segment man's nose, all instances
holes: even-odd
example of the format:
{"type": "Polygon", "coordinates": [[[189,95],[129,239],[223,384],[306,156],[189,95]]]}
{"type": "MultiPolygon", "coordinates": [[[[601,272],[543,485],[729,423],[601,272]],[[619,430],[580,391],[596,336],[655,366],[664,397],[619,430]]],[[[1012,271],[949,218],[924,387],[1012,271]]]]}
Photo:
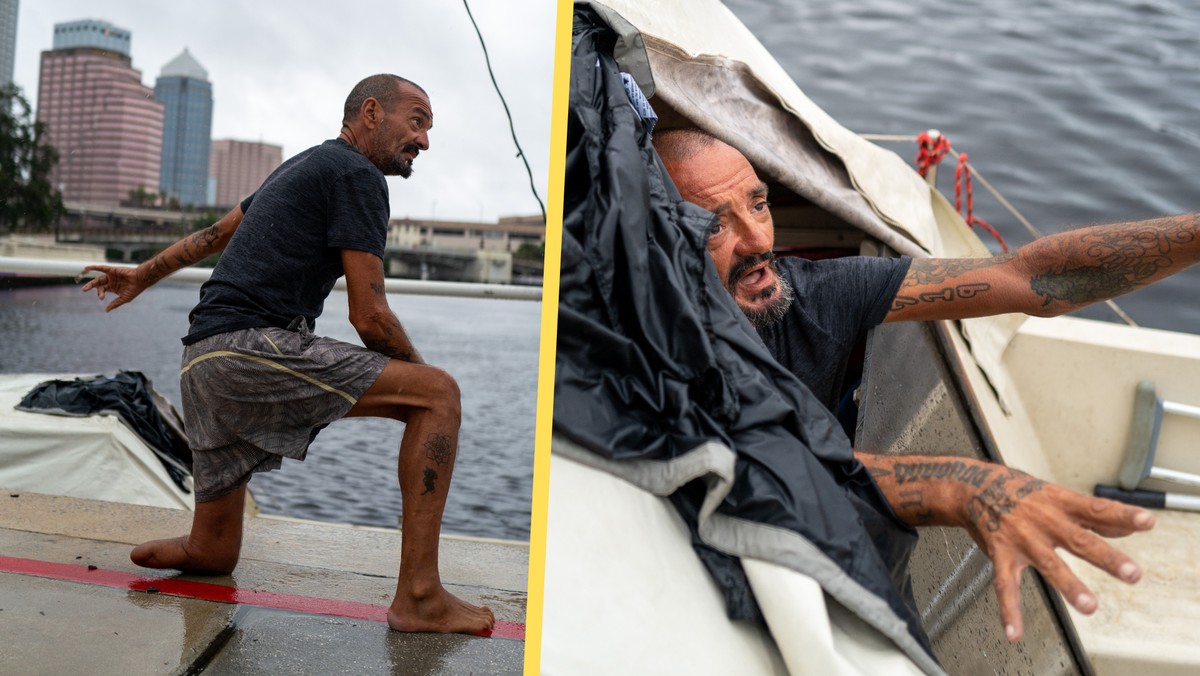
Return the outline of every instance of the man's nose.
{"type": "Polygon", "coordinates": [[[423,151],[428,150],[429,146],[428,132],[421,132],[416,140],[416,145],[423,151]]]}
{"type": "Polygon", "coordinates": [[[739,232],[738,249],[736,253],[742,256],[766,252],[772,248],[773,240],[773,229],[770,223],[765,223],[748,219],[739,219],[738,228],[739,232]]]}

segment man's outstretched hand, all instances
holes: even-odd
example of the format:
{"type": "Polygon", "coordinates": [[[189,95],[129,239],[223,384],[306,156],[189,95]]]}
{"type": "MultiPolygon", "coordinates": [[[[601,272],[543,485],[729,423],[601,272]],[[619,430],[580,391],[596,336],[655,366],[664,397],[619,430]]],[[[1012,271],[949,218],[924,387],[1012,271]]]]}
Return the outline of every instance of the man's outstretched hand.
{"type": "Polygon", "coordinates": [[[85,270],[101,272],[101,274],[88,282],[81,289],[85,292],[96,289],[98,299],[103,301],[109,293],[117,295],[104,309],[109,312],[131,301],[149,286],[142,279],[137,268],[132,268],[120,266],[96,265],[86,266],[85,270]]]}
{"type": "Polygon", "coordinates": [[[1025,567],[1033,566],[1081,613],[1090,614],[1098,608],[1098,600],[1057,553],[1060,547],[1131,585],[1141,579],[1142,569],[1127,555],[1102,540],[1151,529],[1156,521],[1151,511],[1118,502],[1084,495],[1007,467],[966,458],[926,456],[899,456],[885,457],[859,454],[900,517],[912,525],[963,526],[993,563],[995,589],[1008,641],[1018,641],[1024,633],[1020,609],[1020,578],[1025,567]]]}

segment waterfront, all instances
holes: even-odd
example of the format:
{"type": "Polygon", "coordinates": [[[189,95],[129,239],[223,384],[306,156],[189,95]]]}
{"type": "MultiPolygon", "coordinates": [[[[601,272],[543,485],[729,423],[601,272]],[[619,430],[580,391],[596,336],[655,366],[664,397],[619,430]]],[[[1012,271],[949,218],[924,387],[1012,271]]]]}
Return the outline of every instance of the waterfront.
{"type": "MultiPolygon", "coordinates": [[[[525,540],[529,534],[540,317],[540,304],[534,302],[390,295],[388,300],[427,361],[446,369],[458,380],[462,393],[463,415],[459,455],[443,525],[443,533],[525,540]]],[[[198,286],[164,282],[113,313],[103,313],[103,305],[74,285],[27,288],[0,292],[0,372],[113,373],[120,369],[144,372],[161,392],[179,407],[178,370],[188,313],[197,300],[198,286]]],[[[381,419],[341,420],[320,433],[303,463],[286,461],[282,470],[258,475],[250,485],[264,513],[325,521],[397,527],[401,501],[396,481],[397,449],[404,425],[381,419]]],[[[316,333],[359,343],[347,319],[346,294],[335,291],[328,299],[316,333]]]]}
{"type": "MultiPolygon", "coordinates": [[[[914,135],[931,127],[944,131],[958,151],[969,153],[971,163],[1040,230],[1047,233],[1077,226],[1200,211],[1194,176],[1200,157],[1200,57],[1195,49],[1200,4],[1153,0],[1037,0],[1009,3],[953,3],[942,0],[867,0],[851,3],[726,0],[726,4],[776,57],[802,90],[839,122],[855,132],[914,135]]],[[[1118,300],[1140,325],[1200,333],[1200,306],[1192,301],[1192,291],[1200,282],[1199,267],[1118,300]]],[[[977,181],[974,186],[976,215],[994,225],[1013,246],[1029,241],[1031,237],[977,181]]],[[[954,163],[949,157],[943,164],[938,187],[953,201],[954,163]]],[[[884,143],[910,163],[916,155],[916,143],[884,143]]],[[[1115,322],[1112,311],[1100,305],[1079,314],[1115,322]]]]}

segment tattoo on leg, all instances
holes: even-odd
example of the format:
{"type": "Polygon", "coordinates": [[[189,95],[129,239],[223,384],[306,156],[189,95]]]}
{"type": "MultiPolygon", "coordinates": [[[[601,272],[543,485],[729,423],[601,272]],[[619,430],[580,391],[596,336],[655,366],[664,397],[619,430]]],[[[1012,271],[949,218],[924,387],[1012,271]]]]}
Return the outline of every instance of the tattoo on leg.
{"type": "Polygon", "coordinates": [[[447,464],[451,459],[454,450],[450,435],[442,433],[432,433],[424,445],[427,458],[435,461],[439,466],[447,464]]]}
{"type": "Polygon", "coordinates": [[[420,495],[434,494],[436,490],[435,482],[438,477],[436,471],[429,467],[425,467],[423,471],[423,480],[424,490],[420,495]]]}

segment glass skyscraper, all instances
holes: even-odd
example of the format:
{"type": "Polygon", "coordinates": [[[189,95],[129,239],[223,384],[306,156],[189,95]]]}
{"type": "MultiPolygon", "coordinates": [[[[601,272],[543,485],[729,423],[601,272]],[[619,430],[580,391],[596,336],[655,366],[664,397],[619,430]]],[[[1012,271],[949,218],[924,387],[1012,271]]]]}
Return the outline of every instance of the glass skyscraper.
{"type": "Polygon", "coordinates": [[[0,88],[13,82],[19,1],[15,0],[0,0],[0,88]]]}
{"type": "Polygon", "coordinates": [[[207,79],[207,72],[186,49],[181,54],[164,66],[155,86],[155,99],[164,104],[164,117],[161,165],[159,185],[161,191],[178,199],[181,205],[203,206],[207,203],[213,101],[211,84],[207,79]]]}

